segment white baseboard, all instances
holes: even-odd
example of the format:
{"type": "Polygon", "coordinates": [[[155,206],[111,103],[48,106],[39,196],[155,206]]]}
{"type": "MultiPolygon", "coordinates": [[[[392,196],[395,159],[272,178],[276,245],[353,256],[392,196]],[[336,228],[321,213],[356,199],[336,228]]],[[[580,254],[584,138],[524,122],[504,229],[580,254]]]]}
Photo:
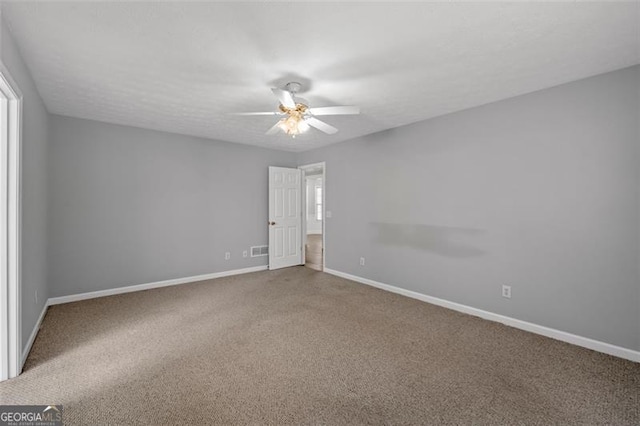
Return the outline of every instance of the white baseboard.
{"type": "Polygon", "coordinates": [[[269,268],[266,264],[261,266],[225,271],[214,273],[188,277],[167,280],[143,284],[122,287],[78,294],[58,297],[48,298],[48,306],[95,298],[120,294],[145,290],[163,287],[195,282],[236,275],[266,270],[269,268]]]}
{"type": "Polygon", "coordinates": [[[42,311],[34,327],[30,336],[22,352],[20,367],[20,371],[21,373],[25,363],[28,355],[32,347],[41,325],[49,305],[47,301],[43,307],[42,311]]]}
{"type": "Polygon", "coordinates": [[[489,320],[565,342],[600,352],[640,363],[640,352],[558,330],[483,310],[408,290],[361,277],[330,269],[325,267],[324,272],[340,277],[388,291],[436,305],[489,320]]]}

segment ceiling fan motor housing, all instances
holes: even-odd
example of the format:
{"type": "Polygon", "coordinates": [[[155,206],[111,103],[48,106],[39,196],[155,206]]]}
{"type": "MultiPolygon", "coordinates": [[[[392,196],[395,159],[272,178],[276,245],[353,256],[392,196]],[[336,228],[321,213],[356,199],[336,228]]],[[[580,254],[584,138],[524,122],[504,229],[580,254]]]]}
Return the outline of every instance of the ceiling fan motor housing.
{"type": "Polygon", "coordinates": [[[295,94],[299,92],[301,88],[301,84],[297,82],[290,82],[285,85],[285,89],[290,92],[290,93],[295,94]]]}

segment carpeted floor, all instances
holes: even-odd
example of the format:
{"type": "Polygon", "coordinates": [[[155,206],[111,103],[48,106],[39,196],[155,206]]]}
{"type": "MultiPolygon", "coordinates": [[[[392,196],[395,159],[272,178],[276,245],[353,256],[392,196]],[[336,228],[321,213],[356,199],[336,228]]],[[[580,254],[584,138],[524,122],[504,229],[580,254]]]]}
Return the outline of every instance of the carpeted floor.
{"type": "Polygon", "coordinates": [[[300,266],[61,305],[50,307],[21,377],[0,384],[0,404],[64,404],[66,425],[137,424],[301,424],[544,425],[595,424],[640,425],[640,365],[341,279],[300,266]]]}

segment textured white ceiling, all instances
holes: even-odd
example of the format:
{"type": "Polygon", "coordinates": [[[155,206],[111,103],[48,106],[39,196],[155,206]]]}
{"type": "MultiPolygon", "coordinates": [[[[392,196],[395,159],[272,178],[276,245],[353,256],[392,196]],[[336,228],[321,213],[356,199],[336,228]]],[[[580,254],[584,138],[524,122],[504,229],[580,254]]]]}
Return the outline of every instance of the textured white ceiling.
{"type": "Polygon", "coordinates": [[[302,151],[640,63],[639,3],[316,3],[254,3],[118,2],[64,3],[3,3],[2,13],[11,28],[46,105],[52,113],[280,149],[302,151]],[[275,121],[274,117],[233,117],[229,112],[272,110],[278,105],[269,88],[297,79],[309,89],[301,95],[314,106],[360,105],[361,116],[325,117],[325,121],[341,129],[333,137],[313,130],[295,139],[283,135],[267,136],[263,134],[275,121]]]}

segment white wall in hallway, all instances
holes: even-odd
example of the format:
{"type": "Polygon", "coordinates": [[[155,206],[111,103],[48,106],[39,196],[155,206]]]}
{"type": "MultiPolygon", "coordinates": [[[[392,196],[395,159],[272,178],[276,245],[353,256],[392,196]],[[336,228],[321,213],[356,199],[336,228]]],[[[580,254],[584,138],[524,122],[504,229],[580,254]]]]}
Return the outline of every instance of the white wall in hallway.
{"type": "Polygon", "coordinates": [[[318,220],[316,204],[316,187],[323,187],[322,176],[307,176],[306,179],[307,209],[307,234],[322,234],[322,220],[318,220]]]}

